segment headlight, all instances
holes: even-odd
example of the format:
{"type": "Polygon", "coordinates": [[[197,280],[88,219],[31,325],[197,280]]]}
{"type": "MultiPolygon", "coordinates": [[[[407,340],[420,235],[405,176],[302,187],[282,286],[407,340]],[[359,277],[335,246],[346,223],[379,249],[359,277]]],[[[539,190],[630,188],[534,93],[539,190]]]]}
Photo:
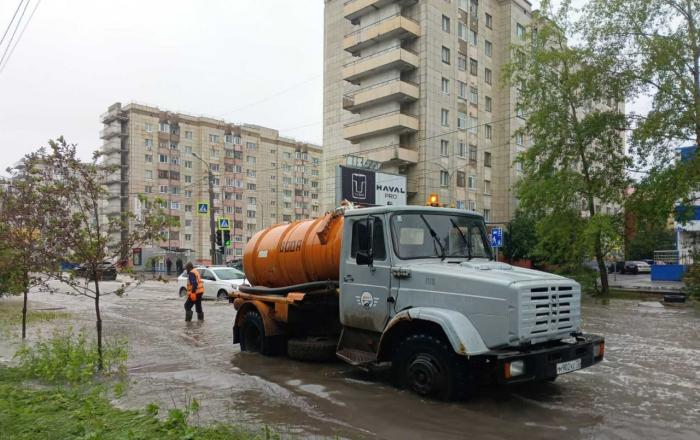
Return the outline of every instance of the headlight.
{"type": "Polygon", "coordinates": [[[596,344],[594,345],[593,350],[594,358],[601,358],[604,356],[605,348],[604,342],[600,342],[602,343],[596,344]]]}
{"type": "Polygon", "coordinates": [[[506,379],[523,375],[525,372],[525,365],[524,360],[515,360],[517,361],[505,362],[505,369],[504,373],[506,379]]]}

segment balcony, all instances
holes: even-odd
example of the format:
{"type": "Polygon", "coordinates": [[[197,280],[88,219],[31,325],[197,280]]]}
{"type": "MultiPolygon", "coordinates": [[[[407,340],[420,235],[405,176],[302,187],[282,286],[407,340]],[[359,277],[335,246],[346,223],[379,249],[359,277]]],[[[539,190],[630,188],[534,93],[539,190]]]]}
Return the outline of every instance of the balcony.
{"type": "Polygon", "coordinates": [[[100,131],[100,138],[104,140],[107,140],[112,138],[116,136],[127,136],[127,133],[121,131],[121,127],[111,126],[109,126],[104,129],[100,131]]]}
{"type": "Polygon", "coordinates": [[[397,101],[403,103],[418,100],[419,96],[419,88],[418,84],[408,81],[402,80],[397,78],[354,91],[343,96],[343,109],[356,113],[364,108],[377,104],[392,101],[397,101]]]}
{"type": "Polygon", "coordinates": [[[399,46],[396,46],[349,63],[344,66],[342,72],[343,79],[352,83],[357,84],[363,79],[380,72],[395,69],[402,71],[410,70],[419,67],[419,57],[417,53],[409,49],[406,49],[399,46]]]}
{"type": "Polygon", "coordinates": [[[419,127],[419,121],[416,117],[396,111],[394,111],[345,125],[343,132],[343,137],[353,143],[356,143],[365,138],[387,133],[395,133],[400,134],[418,131],[419,127]]]}
{"type": "Polygon", "coordinates": [[[397,3],[403,6],[417,3],[418,0],[348,0],[344,3],[343,10],[344,18],[354,22],[361,17],[381,8],[382,7],[392,3],[397,3]]]}
{"type": "Polygon", "coordinates": [[[101,123],[108,124],[116,120],[123,121],[129,120],[127,114],[119,110],[114,110],[103,113],[100,117],[101,123]]]}
{"type": "Polygon", "coordinates": [[[405,39],[412,38],[416,38],[420,36],[420,26],[418,22],[403,16],[397,14],[357,30],[349,34],[345,35],[343,42],[343,49],[353,54],[355,54],[364,48],[381,41],[392,38],[405,39]]]}
{"type": "Polygon", "coordinates": [[[405,165],[416,164],[418,161],[418,151],[402,147],[397,145],[389,146],[382,149],[373,151],[368,154],[368,159],[376,161],[385,164],[390,164],[405,165]]]}

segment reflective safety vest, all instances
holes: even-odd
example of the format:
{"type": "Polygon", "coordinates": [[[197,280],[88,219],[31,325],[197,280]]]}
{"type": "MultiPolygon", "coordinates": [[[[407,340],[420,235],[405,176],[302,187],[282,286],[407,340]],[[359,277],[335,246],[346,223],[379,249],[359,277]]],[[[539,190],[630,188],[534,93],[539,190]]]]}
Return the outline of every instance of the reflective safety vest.
{"type": "Polygon", "coordinates": [[[190,300],[196,301],[198,296],[202,296],[204,293],[204,288],[201,276],[197,269],[193,269],[189,272],[195,275],[197,286],[196,291],[194,291],[191,284],[189,280],[189,275],[188,273],[187,289],[189,296],[190,300]]]}

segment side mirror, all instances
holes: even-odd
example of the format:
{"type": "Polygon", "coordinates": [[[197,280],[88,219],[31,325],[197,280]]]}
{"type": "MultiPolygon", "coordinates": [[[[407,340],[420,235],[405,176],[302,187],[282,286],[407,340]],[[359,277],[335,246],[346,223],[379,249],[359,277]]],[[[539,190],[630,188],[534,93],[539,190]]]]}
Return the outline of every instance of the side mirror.
{"type": "Polygon", "coordinates": [[[365,220],[365,230],[366,234],[362,239],[358,246],[359,248],[356,255],[356,265],[366,265],[371,266],[373,262],[373,251],[372,247],[373,241],[373,229],[374,223],[373,218],[368,216],[365,220]]]}

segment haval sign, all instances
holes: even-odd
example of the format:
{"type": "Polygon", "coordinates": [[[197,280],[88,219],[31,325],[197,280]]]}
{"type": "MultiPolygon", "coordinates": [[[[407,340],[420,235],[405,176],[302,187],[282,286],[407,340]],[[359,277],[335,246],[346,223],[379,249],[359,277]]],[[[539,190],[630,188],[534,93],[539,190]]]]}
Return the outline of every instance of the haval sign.
{"type": "Polygon", "coordinates": [[[339,166],[336,174],[337,186],[336,184],[337,201],[346,200],[363,205],[406,205],[406,177],[404,176],[384,173],[363,169],[339,166]]]}

